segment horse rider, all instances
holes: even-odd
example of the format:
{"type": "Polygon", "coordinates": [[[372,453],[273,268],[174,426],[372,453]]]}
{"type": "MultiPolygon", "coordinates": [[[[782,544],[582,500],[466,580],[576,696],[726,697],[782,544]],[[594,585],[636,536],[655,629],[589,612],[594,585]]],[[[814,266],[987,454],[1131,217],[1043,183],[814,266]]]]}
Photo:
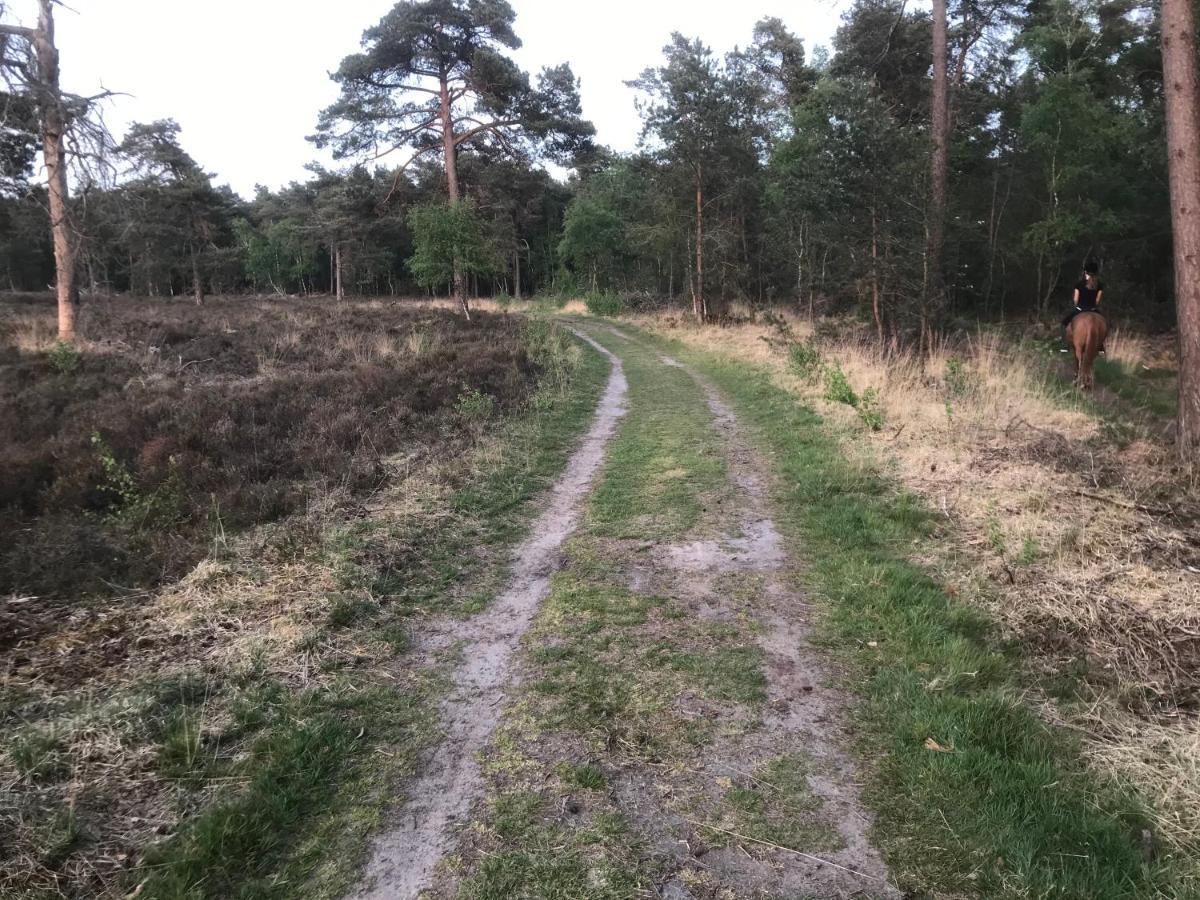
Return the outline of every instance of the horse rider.
{"type": "MultiPolygon", "coordinates": [[[[1103,295],[1103,284],[1098,277],[1098,265],[1093,261],[1088,261],[1084,267],[1083,278],[1074,286],[1073,301],[1073,308],[1062,321],[1062,336],[1065,344],[1067,327],[1075,316],[1083,312],[1095,312],[1103,315],[1100,306],[1103,295]]],[[[1099,351],[1102,355],[1104,351],[1103,345],[1099,351]]]]}

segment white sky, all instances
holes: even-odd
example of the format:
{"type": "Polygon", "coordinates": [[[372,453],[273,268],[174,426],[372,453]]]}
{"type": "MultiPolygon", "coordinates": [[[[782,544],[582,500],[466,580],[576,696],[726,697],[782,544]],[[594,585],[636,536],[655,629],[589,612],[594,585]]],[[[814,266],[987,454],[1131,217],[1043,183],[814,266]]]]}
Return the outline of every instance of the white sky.
{"type": "MultiPolygon", "coordinates": [[[[182,128],[181,143],[200,164],[247,197],[258,182],[273,188],[305,177],[304,164],[317,158],[330,165],[304,137],[314,131],[317,115],[338,93],[328,75],[346,54],[356,51],[363,31],[382,17],[395,0],[123,0],[68,0],[69,9],[59,8],[56,17],[65,89],[84,95],[100,87],[133,95],[114,99],[105,117],[118,137],[130,122],[174,117],[182,128]]],[[[639,128],[632,91],[624,83],[661,59],[661,50],[673,30],[701,39],[720,53],[749,42],[754,22],[767,15],[777,16],[804,39],[809,55],[817,44],[829,44],[846,0],[708,0],[510,0],[517,13],[515,28],[524,45],[515,55],[520,65],[531,72],[567,60],[580,80],[584,114],[597,126],[599,141],[622,151],[635,147],[639,128]]],[[[28,25],[34,16],[32,0],[10,0],[8,8],[28,25]]]]}

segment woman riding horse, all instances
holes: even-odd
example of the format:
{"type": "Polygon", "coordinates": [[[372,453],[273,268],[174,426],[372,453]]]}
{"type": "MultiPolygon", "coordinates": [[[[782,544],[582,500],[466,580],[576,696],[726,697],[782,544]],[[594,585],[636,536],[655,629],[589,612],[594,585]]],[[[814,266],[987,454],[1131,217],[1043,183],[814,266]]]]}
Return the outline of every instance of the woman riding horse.
{"type": "MultiPolygon", "coordinates": [[[[1085,265],[1082,279],[1074,286],[1073,303],[1073,308],[1062,321],[1062,335],[1065,343],[1067,329],[1072,320],[1082,312],[1095,312],[1103,315],[1100,310],[1100,306],[1103,295],[1103,285],[1098,278],[1098,265],[1093,261],[1088,261],[1085,265]]],[[[1104,353],[1103,345],[1098,352],[1104,353]]]]}
{"type": "Polygon", "coordinates": [[[1097,277],[1097,266],[1090,261],[1085,267],[1084,277],[1074,288],[1074,309],[1063,321],[1063,339],[1074,353],[1076,368],[1076,383],[1081,389],[1090,390],[1093,386],[1094,376],[1093,365],[1097,355],[1104,352],[1103,348],[1108,332],[1108,324],[1099,308],[1103,293],[1103,287],[1097,277]]]}

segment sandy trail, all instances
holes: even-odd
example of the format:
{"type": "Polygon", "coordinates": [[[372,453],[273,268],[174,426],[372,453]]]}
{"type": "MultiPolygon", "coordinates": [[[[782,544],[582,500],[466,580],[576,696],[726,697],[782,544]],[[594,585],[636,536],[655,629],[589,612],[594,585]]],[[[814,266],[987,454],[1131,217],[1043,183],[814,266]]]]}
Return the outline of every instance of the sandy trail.
{"type": "Polygon", "coordinates": [[[441,704],[440,713],[445,735],[430,759],[423,762],[420,773],[400,788],[405,802],[373,842],[362,883],[350,897],[374,900],[410,900],[427,885],[439,860],[455,845],[455,826],[463,821],[482,789],[477,753],[484,748],[495,728],[511,686],[513,653],[542,600],[547,596],[562,543],[575,527],[581,506],[602,461],[605,448],[625,410],[627,383],[620,360],[589,336],[577,330],[575,334],[611,360],[611,373],[590,429],[547,498],[546,507],[533,524],[527,537],[514,551],[509,587],[483,612],[465,621],[446,622],[441,632],[424,637],[425,648],[460,646],[462,662],[452,675],[452,690],[441,704]]]}
{"type": "MultiPolygon", "coordinates": [[[[817,650],[811,646],[808,606],[788,574],[795,571],[769,510],[767,467],[742,436],[737,419],[712,383],[673,357],[658,355],[660,363],[683,370],[700,387],[712,417],[736,499],[718,539],[656,546],[651,565],[629,575],[642,589],[651,588],[688,601],[698,616],[721,619],[749,614],[761,624],[758,641],[764,656],[768,701],[760,729],[736,740],[719,741],[704,755],[702,776],[680,790],[701,792],[718,777],[745,776],[757,763],[782,754],[800,752],[816,764],[807,779],[812,793],[822,801],[821,820],[840,837],[840,849],[816,853],[777,853],[766,859],[754,859],[732,846],[705,854],[702,866],[736,896],[898,898],[900,894],[889,882],[886,867],[869,839],[870,818],[858,797],[856,764],[843,748],[849,739],[841,724],[848,699],[835,685],[817,650]],[[732,574],[761,579],[762,593],[752,609],[734,608],[717,581],[732,574]]],[[[687,848],[696,834],[690,822],[652,800],[641,775],[631,771],[629,781],[617,788],[627,809],[658,849],[676,856],[681,868],[695,864],[687,848]]],[[[683,900],[692,896],[678,877],[661,886],[662,896],[683,900]]],[[[623,340],[646,347],[627,333],[610,326],[607,330],[623,340]]]]}

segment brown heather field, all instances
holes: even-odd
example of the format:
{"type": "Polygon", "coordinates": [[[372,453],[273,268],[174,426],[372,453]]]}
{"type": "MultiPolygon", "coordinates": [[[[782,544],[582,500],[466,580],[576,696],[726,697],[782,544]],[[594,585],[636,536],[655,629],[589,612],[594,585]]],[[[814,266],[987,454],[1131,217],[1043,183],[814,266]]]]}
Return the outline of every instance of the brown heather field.
{"type": "Polygon", "coordinates": [[[215,535],[282,518],[311,502],[364,495],[381,482],[383,460],[408,444],[433,440],[452,447],[463,439],[443,421],[466,385],[489,395],[502,409],[521,402],[535,379],[516,323],[501,319],[473,328],[447,312],[383,302],[216,300],[199,309],[188,303],[124,299],[87,303],[78,354],[55,350],[53,308],[39,296],[0,301],[0,496],[8,537],[0,554],[0,593],[34,594],[50,604],[151,586],[187,570],[208,552],[215,535]]]}

